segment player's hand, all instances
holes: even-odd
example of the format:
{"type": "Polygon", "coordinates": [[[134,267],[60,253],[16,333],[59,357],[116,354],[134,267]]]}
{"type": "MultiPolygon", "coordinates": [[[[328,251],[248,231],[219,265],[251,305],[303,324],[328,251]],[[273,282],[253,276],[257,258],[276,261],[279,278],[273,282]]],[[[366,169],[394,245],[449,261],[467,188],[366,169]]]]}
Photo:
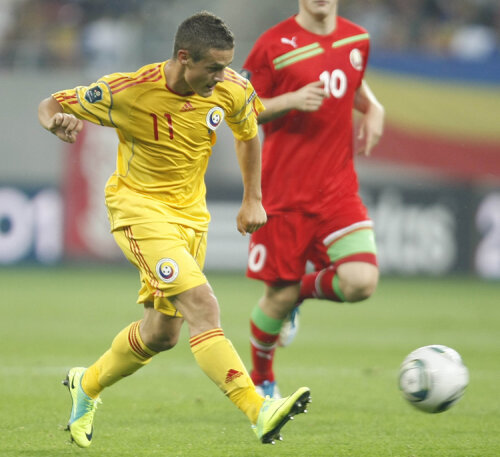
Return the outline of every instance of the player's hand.
{"type": "Polygon", "coordinates": [[[377,145],[383,133],[385,110],[380,104],[373,104],[362,117],[358,137],[360,144],[357,153],[369,156],[373,147],[377,145]]]}
{"type": "Polygon", "coordinates": [[[250,200],[246,201],[244,200],[238,213],[237,218],[237,229],[242,235],[246,235],[248,233],[253,233],[261,227],[267,222],[267,216],[264,208],[259,200],[250,200]]]}
{"type": "Polygon", "coordinates": [[[70,143],[75,143],[78,133],[82,130],[83,126],[83,121],[78,119],[72,114],[61,113],[57,113],[52,116],[46,129],[54,134],[63,141],[70,143]]]}
{"type": "Polygon", "coordinates": [[[327,93],[324,88],[324,82],[320,81],[315,81],[304,86],[293,93],[294,101],[294,108],[300,111],[309,112],[317,111],[321,106],[325,97],[327,97],[327,93]]]}

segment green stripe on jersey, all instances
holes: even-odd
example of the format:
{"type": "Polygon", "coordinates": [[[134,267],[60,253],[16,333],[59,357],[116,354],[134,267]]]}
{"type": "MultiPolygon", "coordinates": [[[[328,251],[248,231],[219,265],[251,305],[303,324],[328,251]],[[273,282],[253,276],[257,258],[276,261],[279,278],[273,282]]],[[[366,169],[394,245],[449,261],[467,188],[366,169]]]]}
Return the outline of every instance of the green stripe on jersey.
{"type": "Polygon", "coordinates": [[[376,246],[374,236],[373,228],[364,228],[355,231],[344,236],[331,244],[328,248],[328,255],[332,263],[335,263],[338,259],[359,253],[369,253],[376,254],[376,246]]]}
{"type": "Polygon", "coordinates": [[[311,44],[294,50],[273,59],[273,63],[276,71],[280,69],[297,62],[320,54],[324,52],[324,50],[317,41],[311,44]]]}
{"type": "Polygon", "coordinates": [[[369,39],[369,33],[363,33],[365,34],[361,34],[346,38],[336,41],[332,43],[332,48],[336,48],[358,41],[369,39]]]}

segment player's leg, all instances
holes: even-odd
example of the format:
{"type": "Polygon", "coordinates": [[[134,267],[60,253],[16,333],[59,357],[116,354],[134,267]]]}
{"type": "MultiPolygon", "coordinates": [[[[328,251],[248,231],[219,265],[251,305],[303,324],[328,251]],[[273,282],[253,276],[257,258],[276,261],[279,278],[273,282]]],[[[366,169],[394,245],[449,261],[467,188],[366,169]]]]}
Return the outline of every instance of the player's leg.
{"type": "Polygon", "coordinates": [[[371,256],[365,261],[347,261],[346,257],[344,262],[337,264],[337,273],[339,280],[339,289],[343,295],[346,302],[356,302],[364,300],[370,297],[374,292],[377,286],[379,277],[379,271],[375,258],[371,256]]]}
{"type": "Polygon", "coordinates": [[[356,302],[367,299],[375,291],[379,276],[376,255],[376,247],[373,229],[373,223],[369,218],[368,213],[358,193],[354,192],[345,194],[340,200],[334,198],[326,205],[323,216],[319,216],[316,232],[317,236],[312,260],[317,266],[317,272],[306,275],[302,278],[300,296],[302,300],[308,298],[321,298],[339,302],[356,302]]]}
{"type": "Polygon", "coordinates": [[[82,378],[83,389],[91,398],[96,398],[102,390],[122,378],[130,375],[149,362],[156,353],[173,348],[177,342],[182,322],[181,316],[166,297],[174,291],[182,290],[194,284],[201,284],[205,279],[203,275],[198,275],[193,278],[188,275],[180,281],[174,281],[178,274],[179,268],[183,268],[184,257],[189,257],[185,248],[186,243],[175,226],[168,224],[162,224],[158,226],[144,224],[117,230],[113,234],[117,243],[129,260],[139,269],[141,280],[138,302],[144,304],[144,316],[142,320],[130,324],[115,337],[109,350],[86,371],[82,378]]]}
{"type": "MultiPolygon", "coordinates": [[[[307,298],[319,298],[339,302],[355,302],[363,300],[371,296],[376,287],[379,277],[376,256],[376,249],[373,231],[373,224],[357,192],[345,194],[342,199],[334,198],[324,204],[324,215],[318,215],[314,225],[315,241],[311,245],[307,256],[315,265],[316,271],[302,277],[298,306],[307,298]]],[[[297,332],[297,317],[295,317],[295,325],[290,325],[291,316],[298,315],[298,307],[283,324],[279,340],[279,344],[283,346],[290,343],[297,332]]]]}
{"type": "Polygon", "coordinates": [[[130,375],[150,362],[152,357],[159,352],[172,348],[177,342],[182,319],[163,315],[151,307],[146,306],[143,320],[131,324],[117,334],[108,350],[93,364],[86,369],[82,367],[73,368],[69,371],[65,382],[70,392],[72,400],[72,408],[68,425],[72,440],[81,447],[88,447],[91,443],[93,432],[93,418],[97,406],[100,402],[99,395],[105,388],[130,375]],[[161,332],[157,331],[161,325],[161,332]]]}
{"type": "Polygon", "coordinates": [[[290,214],[269,216],[267,224],[252,235],[250,247],[247,276],[263,281],[266,285],[265,294],[255,306],[251,314],[250,323],[250,331],[251,351],[253,367],[251,372],[251,376],[257,387],[264,394],[279,397],[279,390],[276,385],[273,369],[275,351],[284,320],[297,303],[300,279],[305,272],[306,254],[314,229],[311,219],[302,214],[290,214]]]}
{"type": "Polygon", "coordinates": [[[152,303],[145,303],[144,316],[142,320],[132,323],[116,335],[110,347],[94,364],[89,367],[82,378],[82,389],[92,398],[97,398],[104,388],[112,385],[121,379],[130,375],[150,362],[152,357],[160,352],[173,348],[177,342],[183,319],[171,317],[154,310],[152,303]]]}
{"type": "Polygon", "coordinates": [[[325,241],[329,265],[319,270],[304,276],[301,281],[300,300],[311,298],[317,298],[340,302],[357,302],[369,298],[375,290],[378,282],[379,274],[376,257],[376,249],[373,231],[370,221],[351,225],[331,234],[325,241]]]}
{"type": "MultiPolygon", "coordinates": [[[[155,285],[154,309],[165,314],[184,318],[189,327],[191,349],[198,364],[207,375],[237,407],[241,409],[256,427],[257,435],[262,442],[266,442],[274,438],[292,413],[304,412],[309,396],[309,389],[303,387],[279,404],[271,404],[258,395],[252,382],[240,358],[229,340],[225,338],[220,322],[219,307],[216,297],[202,272],[206,249],[206,239],[205,234],[180,226],[162,228],[153,227],[154,231],[169,234],[167,251],[161,251],[161,244],[143,258],[154,258],[156,267],[150,271],[156,272],[155,281],[146,281],[155,285]],[[180,239],[183,243],[176,243],[180,239]]],[[[158,339],[150,341],[146,331],[142,337],[155,349],[158,339]]],[[[169,320],[156,319],[156,324],[165,322],[169,320]]],[[[156,328],[154,334],[165,334],[156,328]]],[[[147,232],[149,228],[142,227],[142,232],[147,232]]]]}
{"type": "Polygon", "coordinates": [[[268,395],[273,398],[280,398],[281,394],[275,380],[273,365],[275,352],[283,322],[295,306],[298,298],[299,288],[299,283],[294,283],[282,286],[275,286],[267,285],[264,295],[252,311],[250,323],[251,327],[251,352],[253,368],[251,376],[259,391],[263,396],[268,395]]]}
{"type": "Polygon", "coordinates": [[[276,400],[266,399],[259,395],[248,373],[235,349],[231,343],[225,336],[219,321],[219,306],[211,288],[208,283],[184,292],[172,298],[172,302],[182,313],[189,327],[191,350],[199,366],[205,373],[219,388],[249,419],[259,440],[264,443],[274,443],[274,439],[280,439],[280,430],[295,414],[307,412],[306,408],[310,400],[310,390],[305,387],[300,388],[291,395],[285,398],[276,400]]]}
{"type": "Polygon", "coordinates": [[[225,336],[220,324],[219,306],[215,296],[209,284],[205,283],[171,298],[172,303],[182,314],[189,328],[190,342],[191,349],[197,363],[205,373],[237,407],[245,413],[252,423],[256,423],[258,414],[264,399],[258,395],[247,371],[232,344],[225,336]]]}
{"type": "Polygon", "coordinates": [[[132,228],[128,227],[114,232],[115,239],[127,258],[138,267],[141,275],[142,286],[138,302],[144,303],[144,318],[129,325],[117,334],[110,347],[97,361],[87,368],[77,367],[70,370],[64,383],[68,386],[72,400],[72,408],[68,425],[72,440],[81,447],[88,447],[91,443],[93,431],[93,421],[100,394],[103,389],[128,376],[150,362],[152,357],[161,351],[169,349],[176,344],[182,322],[182,318],[176,317],[176,308],[165,306],[163,314],[154,310],[152,303],[166,293],[162,289],[162,281],[159,281],[161,270],[156,278],[152,273],[151,262],[161,264],[154,256],[151,261],[149,252],[158,250],[158,241],[152,238],[152,233],[144,233],[142,226],[132,228]]]}

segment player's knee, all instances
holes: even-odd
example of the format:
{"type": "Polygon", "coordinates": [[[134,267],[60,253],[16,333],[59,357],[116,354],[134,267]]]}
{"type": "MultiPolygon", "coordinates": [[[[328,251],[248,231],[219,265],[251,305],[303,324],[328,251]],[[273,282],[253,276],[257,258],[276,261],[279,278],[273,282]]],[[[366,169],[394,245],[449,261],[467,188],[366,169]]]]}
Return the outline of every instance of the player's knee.
{"type": "Polygon", "coordinates": [[[148,347],[156,352],[161,352],[166,351],[173,348],[177,344],[179,335],[177,334],[172,334],[159,333],[150,335],[150,338],[148,342],[148,347]]]}
{"type": "Polygon", "coordinates": [[[354,281],[354,282],[348,285],[344,294],[347,302],[356,302],[365,300],[373,294],[375,290],[377,285],[377,281],[361,282],[354,281]]]}
{"type": "Polygon", "coordinates": [[[341,279],[341,288],[345,298],[345,301],[350,302],[357,302],[365,300],[371,296],[375,292],[378,282],[379,275],[378,270],[375,266],[367,264],[365,268],[361,268],[354,274],[352,274],[347,277],[341,279]]]}

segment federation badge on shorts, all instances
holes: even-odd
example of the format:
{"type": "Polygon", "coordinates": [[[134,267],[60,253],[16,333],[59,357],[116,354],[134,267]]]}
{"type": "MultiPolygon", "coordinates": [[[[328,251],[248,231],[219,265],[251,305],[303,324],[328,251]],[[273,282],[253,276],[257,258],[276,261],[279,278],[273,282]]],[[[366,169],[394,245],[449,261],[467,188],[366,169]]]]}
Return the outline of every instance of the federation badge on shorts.
{"type": "Polygon", "coordinates": [[[163,258],[157,262],[156,267],[156,272],[158,276],[162,281],[166,283],[170,283],[176,279],[179,273],[179,268],[177,263],[173,259],[169,258],[163,258]]]}
{"type": "Polygon", "coordinates": [[[359,49],[355,48],[351,50],[350,55],[350,62],[354,69],[358,71],[361,71],[363,67],[363,57],[359,49]]]}
{"type": "Polygon", "coordinates": [[[207,125],[210,130],[215,131],[219,126],[222,122],[224,118],[224,112],[222,108],[217,106],[209,110],[206,117],[206,123],[207,125]]]}
{"type": "Polygon", "coordinates": [[[103,94],[102,90],[99,86],[96,86],[89,88],[86,92],[84,96],[86,100],[90,103],[94,103],[99,101],[102,100],[103,94]]]}

